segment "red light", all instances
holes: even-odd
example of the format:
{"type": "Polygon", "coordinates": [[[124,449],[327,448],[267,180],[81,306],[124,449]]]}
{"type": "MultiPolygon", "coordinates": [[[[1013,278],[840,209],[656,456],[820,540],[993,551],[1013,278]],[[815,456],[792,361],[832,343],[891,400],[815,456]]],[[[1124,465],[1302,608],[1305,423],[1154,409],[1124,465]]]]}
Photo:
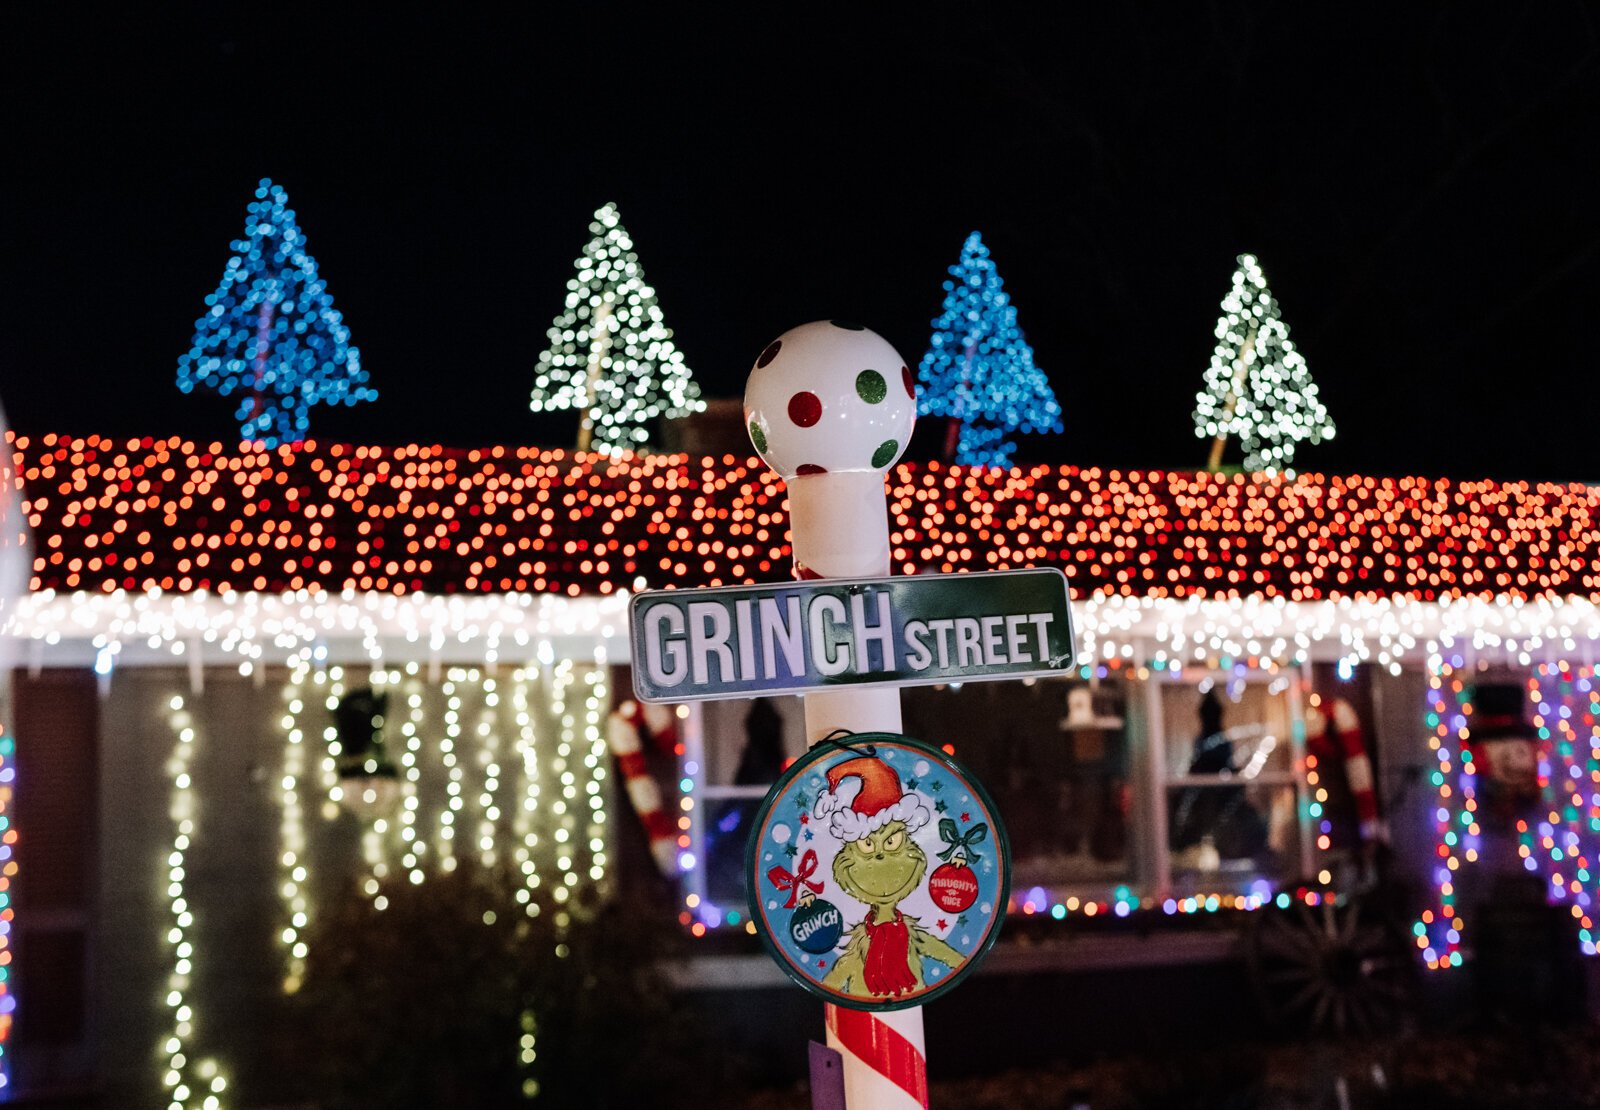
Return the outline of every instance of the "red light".
{"type": "MultiPolygon", "coordinates": [[[[640,456],[605,462],[534,448],[379,447],[308,443],[274,450],[145,438],[120,444],[46,436],[12,439],[38,547],[34,589],[129,589],[117,568],[137,560],[136,584],[172,581],[187,589],[291,588],[601,593],[632,587],[641,572],[653,587],[770,578],[789,558],[784,487],[755,459],[640,456]],[[329,556],[307,564],[266,563],[252,550],[218,563],[184,563],[179,551],[217,550],[221,540],[237,549],[306,547],[329,556]],[[436,558],[388,561],[371,556],[397,545],[413,558],[426,550],[436,558]],[[523,569],[519,554],[560,553],[549,565],[523,569]]],[[[1600,495],[1588,486],[1410,478],[1229,476],[1035,466],[1008,471],[930,465],[897,467],[890,479],[893,562],[904,573],[1054,564],[1070,572],[1076,594],[1235,597],[1245,593],[1311,600],[1353,594],[1418,598],[1589,594],[1600,589],[1600,495]]]]}

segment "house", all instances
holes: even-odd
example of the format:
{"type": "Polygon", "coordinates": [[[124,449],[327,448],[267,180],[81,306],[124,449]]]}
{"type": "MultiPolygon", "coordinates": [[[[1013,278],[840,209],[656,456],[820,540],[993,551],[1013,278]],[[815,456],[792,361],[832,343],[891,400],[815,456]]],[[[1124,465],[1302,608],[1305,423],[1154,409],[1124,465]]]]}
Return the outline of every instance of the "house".
{"type": "MultiPolygon", "coordinates": [[[[616,843],[636,827],[606,744],[628,702],[626,599],[633,590],[781,579],[790,573],[784,487],[756,458],[670,455],[615,459],[533,448],[366,447],[310,442],[281,448],[49,435],[11,438],[34,553],[26,592],[6,617],[14,670],[0,787],[16,906],[7,908],[5,1054],[26,1089],[223,1090],[256,997],[299,988],[309,923],[327,901],[404,874],[419,884],[465,855],[512,861],[533,889],[574,907],[627,890],[616,843]],[[383,723],[359,738],[340,712],[356,704],[383,723]]],[[[1588,698],[1600,621],[1600,489],[1578,485],[1307,475],[1276,477],[1045,467],[971,471],[924,463],[896,467],[888,486],[896,574],[1059,565],[1070,577],[1081,655],[1076,675],[1030,683],[907,690],[906,731],[951,747],[990,787],[1014,839],[1013,915],[1036,941],[1062,920],[1184,919],[1293,903],[1333,906],[1357,838],[1386,822],[1405,868],[1431,893],[1416,909],[1416,952],[1429,967],[1451,968],[1471,944],[1457,917],[1467,876],[1500,868],[1537,873],[1592,954],[1590,828],[1600,767],[1588,698]],[[1577,815],[1518,817],[1519,751],[1489,752],[1523,735],[1543,802],[1577,815]],[[1476,718],[1475,689],[1510,686],[1525,700],[1476,718]],[[1497,730],[1471,749],[1475,719],[1497,730]]],[[[685,706],[658,735],[678,765],[664,808],[684,927],[708,946],[685,980],[731,988],[765,982],[741,895],[742,832],[773,774],[801,746],[794,704],[685,706]]],[[[1107,934],[1105,963],[1201,958],[1237,941],[1214,931],[1159,943],[1107,934]]],[[[1001,944],[989,967],[1027,971],[1053,959],[1048,943],[1001,944]]]]}

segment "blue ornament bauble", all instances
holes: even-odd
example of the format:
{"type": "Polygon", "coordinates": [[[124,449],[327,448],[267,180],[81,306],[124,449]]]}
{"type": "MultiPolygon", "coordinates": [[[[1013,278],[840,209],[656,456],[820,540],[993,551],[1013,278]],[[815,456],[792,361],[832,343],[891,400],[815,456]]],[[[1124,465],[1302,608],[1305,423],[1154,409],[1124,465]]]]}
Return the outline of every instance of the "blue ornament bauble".
{"type": "Polygon", "coordinates": [[[838,944],[843,932],[843,916],[835,905],[823,899],[813,899],[796,909],[789,922],[789,930],[794,943],[805,952],[818,955],[832,951],[838,944]]]}

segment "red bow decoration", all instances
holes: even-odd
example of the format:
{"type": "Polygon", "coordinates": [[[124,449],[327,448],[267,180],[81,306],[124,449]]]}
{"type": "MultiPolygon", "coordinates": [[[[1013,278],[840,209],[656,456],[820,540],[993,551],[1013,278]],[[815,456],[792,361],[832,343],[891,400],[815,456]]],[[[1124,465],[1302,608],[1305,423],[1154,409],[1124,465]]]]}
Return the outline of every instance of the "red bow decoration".
{"type": "Polygon", "coordinates": [[[807,888],[814,894],[821,894],[824,883],[810,880],[820,864],[815,849],[808,849],[801,858],[798,872],[792,874],[781,866],[775,866],[768,871],[767,878],[781,891],[789,891],[789,896],[784,908],[794,908],[803,888],[807,888]]]}

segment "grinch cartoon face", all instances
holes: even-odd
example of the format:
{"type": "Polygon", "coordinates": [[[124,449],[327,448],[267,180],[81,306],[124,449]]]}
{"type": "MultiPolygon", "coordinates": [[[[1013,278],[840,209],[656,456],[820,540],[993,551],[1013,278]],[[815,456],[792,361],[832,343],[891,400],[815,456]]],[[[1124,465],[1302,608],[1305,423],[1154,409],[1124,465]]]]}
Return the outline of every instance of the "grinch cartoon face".
{"type": "Polygon", "coordinates": [[[835,880],[844,891],[861,902],[874,906],[894,906],[912,893],[920,884],[927,869],[926,855],[911,837],[905,821],[895,820],[880,829],[847,844],[834,859],[832,871],[835,880]]]}
{"type": "Polygon", "coordinates": [[[818,797],[814,815],[827,821],[829,832],[843,844],[834,859],[832,874],[840,889],[866,906],[865,916],[849,932],[844,948],[823,982],[838,991],[875,999],[895,997],[924,990],[924,956],[953,969],[963,961],[961,954],[897,907],[920,887],[927,870],[927,857],[910,835],[928,823],[932,813],[915,792],[903,793],[898,774],[880,759],[864,755],[835,765],[826,772],[830,790],[818,797]]]}

